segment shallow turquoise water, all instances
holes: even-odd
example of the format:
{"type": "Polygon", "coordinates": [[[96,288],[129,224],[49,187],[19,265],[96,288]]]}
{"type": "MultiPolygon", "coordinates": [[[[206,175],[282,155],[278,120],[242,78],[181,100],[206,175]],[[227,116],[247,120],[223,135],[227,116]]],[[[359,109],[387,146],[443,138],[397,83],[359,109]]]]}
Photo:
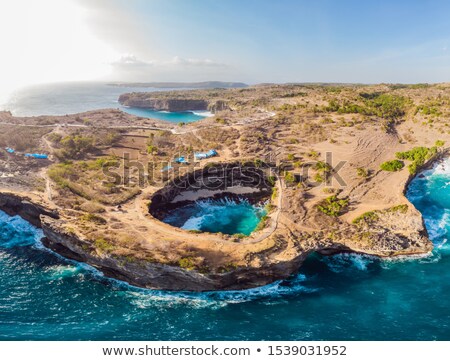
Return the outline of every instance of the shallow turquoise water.
{"type": "Polygon", "coordinates": [[[181,123],[179,122],[189,123],[197,121],[209,116],[208,112],[197,111],[177,112],[171,112],[157,111],[150,109],[141,108],[127,107],[121,106],[120,109],[126,112],[137,116],[162,120],[167,121],[174,123],[181,123]]]}
{"type": "Polygon", "coordinates": [[[15,116],[62,115],[78,113],[93,110],[109,108],[115,108],[134,115],[177,123],[182,122],[188,123],[200,120],[210,115],[208,112],[197,112],[194,110],[187,112],[161,112],[148,109],[144,109],[122,106],[118,101],[119,96],[124,93],[133,92],[148,92],[161,91],[161,89],[142,87],[111,86],[104,83],[90,82],[69,82],[65,83],[61,83],[37,85],[20,89],[13,92],[3,104],[0,104],[0,110],[10,110],[15,116]]]}
{"type": "Polygon", "coordinates": [[[174,226],[189,230],[199,230],[207,232],[221,232],[227,234],[242,234],[249,235],[257,226],[262,218],[266,213],[263,206],[255,206],[244,200],[239,202],[222,198],[221,200],[208,200],[198,201],[192,204],[171,211],[163,220],[165,222],[174,226]]]}
{"type": "Polygon", "coordinates": [[[104,278],[98,272],[80,264],[68,262],[43,249],[38,241],[40,232],[21,219],[0,214],[0,339],[91,340],[420,340],[450,340],[450,249],[447,244],[450,221],[449,174],[439,170],[412,181],[408,195],[425,216],[426,223],[436,247],[432,254],[424,258],[383,261],[357,255],[341,255],[328,258],[312,255],[292,279],[249,291],[198,293],[181,293],[141,290],[104,278]]]}

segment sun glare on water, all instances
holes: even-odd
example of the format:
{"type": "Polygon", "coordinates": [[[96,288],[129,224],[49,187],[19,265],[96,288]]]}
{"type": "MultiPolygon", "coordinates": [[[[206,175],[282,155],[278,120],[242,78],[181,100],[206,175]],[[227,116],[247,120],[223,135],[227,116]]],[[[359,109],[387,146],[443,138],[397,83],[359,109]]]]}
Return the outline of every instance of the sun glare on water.
{"type": "Polygon", "coordinates": [[[0,41],[2,48],[0,59],[0,101],[14,88],[37,83],[65,81],[77,81],[101,78],[110,72],[110,62],[118,56],[112,48],[93,35],[86,21],[88,15],[87,10],[71,0],[42,0],[38,1],[20,0],[0,2],[0,41]]]}

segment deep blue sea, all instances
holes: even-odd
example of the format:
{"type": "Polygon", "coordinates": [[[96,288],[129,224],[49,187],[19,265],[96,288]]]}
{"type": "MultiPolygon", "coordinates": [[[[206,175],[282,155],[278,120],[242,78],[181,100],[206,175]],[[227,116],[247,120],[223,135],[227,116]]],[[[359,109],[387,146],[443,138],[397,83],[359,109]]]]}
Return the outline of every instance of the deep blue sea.
{"type": "Polygon", "coordinates": [[[84,265],[67,261],[44,249],[39,242],[42,233],[20,218],[0,214],[0,339],[5,340],[258,340],[450,340],[450,251],[447,241],[450,228],[450,161],[444,170],[439,166],[425,173],[426,178],[416,178],[409,187],[408,196],[425,217],[426,225],[436,246],[432,254],[422,258],[393,260],[382,260],[356,255],[340,255],[332,257],[311,256],[291,279],[256,289],[232,292],[186,293],[142,290],[105,278],[98,272],[84,265]]]}
{"type": "Polygon", "coordinates": [[[183,122],[188,123],[197,121],[211,115],[209,112],[192,110],[188,112],[168,112],[122,106],[118,101],[119,96],[124,93],[133,92],[148,92],[161,91],[162,89],[143,87],[112,86],[105,83],[91,82],[84,82],[72,83],[60,83],[39,85],[31,86],[19,89],[10,94],[0,106],[0,110],[7,110],[11,111],[13,115],[20,116],[51,115],[63,115],[83,112],[91,110],[109,108],[116,108],[128,113],[143,117],[158,119],[175,123],[183,122]]]}
{"type": "MultiPolygon", "coordinates": [[[[10,217],[0,211],[0,340],[450,340],[450,248],[447,241],[450,230],[450,161],[424,173],[424,178],[417,177],[410,185],[407,196],[423,214],[427,228],[436,247],[432,254],[422,258],[389,260],[380,260],[359,255],[341,255],[330,257],[312,255],[291,279],[248,291],[199,293],[182,293],[142,290],[104,277],[97,271],[85,265],[68,261],[45,249],[40,242],[43,233],[18,217],[10,217]]],[[[109,107],[120,108],[116,98],[124,92],[153,89],[114,87],[103,84],[77,83],[34,87],[15,92],[3,107],[18,115],[64,114],[109,107]]],[[[207,208],[200,207],[189,213],[183,225],[190,221],[196,227],[231,227],[224,216],[223,222],[212,224],[203,211],[207,208]]],[[[246,220],[238,219],[234,227],[246,234],[260,216],[249,208],[246,220]]],[[[235,208],[228,213],[233,217],[244,209],[235,208]]]]}

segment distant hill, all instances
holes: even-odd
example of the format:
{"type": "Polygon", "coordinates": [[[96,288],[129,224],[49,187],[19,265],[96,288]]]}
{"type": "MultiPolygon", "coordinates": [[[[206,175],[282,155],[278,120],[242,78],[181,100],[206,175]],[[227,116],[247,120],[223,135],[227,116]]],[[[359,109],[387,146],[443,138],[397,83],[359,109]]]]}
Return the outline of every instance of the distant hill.
{"type": "Polygon", "coordinates": [[[219,88],[244,88],[249,86],[245,83],[239,82],[232,82],[210,81],[206,81],[204,82],[141,82],[125,82],[109,83],[108,85],[114,86],[135,87],[167,88],[183,88],[196,89],[219,88]]]}

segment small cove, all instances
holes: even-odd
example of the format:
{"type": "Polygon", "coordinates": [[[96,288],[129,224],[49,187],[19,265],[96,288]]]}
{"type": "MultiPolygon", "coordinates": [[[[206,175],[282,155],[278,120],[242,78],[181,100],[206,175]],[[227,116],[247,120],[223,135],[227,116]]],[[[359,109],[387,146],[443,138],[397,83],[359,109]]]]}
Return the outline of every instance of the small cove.
{"type": "Polygon", "coordinates": [[[248,235],[255,230],[262,218],[267,213],[264,208],[264,205],[252,205],[245,199],[234,200],[226,198],[220,199],[211,199],[199,200],[187,205],[171,210],[163,219],[164,222],[176,227],[188,230],[193,230],[216,233],[220,232],[227,234],[241,234],[248,235]]]}
{"type": "Polygon", "coordinates": [[[311,254],[297,273],[288,279],[255,289],[240,291],[194,293],[186,292],[170,292],[138,289],[123,283],[103,277],[101,273],[83,264],[68,261],[43,248],[40,242],[42,231],[32,226],[19,217],[11,217],[0,211],[0,340],[11,340],[249,340],[450,340],[450,248],[447,241],[450,233],[450,161],[442,161],[412,180],[406,195],[423,215],[426,226],[435,248],[431,254],[412,258],[381,259],[353,254],[344,254],[328,257],[311,254]]]}

